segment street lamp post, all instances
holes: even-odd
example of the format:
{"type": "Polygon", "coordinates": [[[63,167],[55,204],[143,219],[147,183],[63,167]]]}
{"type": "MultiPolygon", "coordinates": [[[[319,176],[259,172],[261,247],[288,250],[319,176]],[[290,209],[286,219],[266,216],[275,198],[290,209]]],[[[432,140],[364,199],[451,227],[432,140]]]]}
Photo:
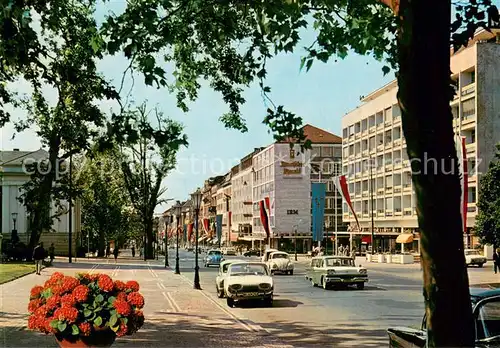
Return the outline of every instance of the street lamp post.
{"type": "Polygon", "coordinates": [[[177,218],[176,229],[176,257],[175,274],[180,274],[179,259],[179,232],[181,213],[182,207],[180,203],[180,201],[177,201],[175,208],[175,213],[177,218]]]}
{"type": "Polygon", "coordinates": [[[18,214],[17,212],[14,212],[11,214],[13,222],[13,227],[11,235],[11,239],[12,243],[17,243],[18,239],[17,231],[16,226],[16,225],[18,214]]]}
{"type": "Polygon", "coordinates": [[[195,266],[194,283],[193,287],[196,289],[201,290],[199,274],[198,255],[198,248],[199,222],[198,224],[199,212],[202,198],[202,194],[199,188],[193,193],[191,195],[191,199],[193,206],[195,214],[195,222],[196,226],[195,235],[195,266]]]}
{"type": "MultiPolygon", "coordinates": [[[[165,223],[165,234],[164,239],[165,247],[165,268],[169,267],[168,254],[168,230],[167,223],[165,223]]],[[[169,216],[169,222],[171,222],[171,216],[169,216]]],[[[168,225],[170,225],[169,223],[168,225]]]]}

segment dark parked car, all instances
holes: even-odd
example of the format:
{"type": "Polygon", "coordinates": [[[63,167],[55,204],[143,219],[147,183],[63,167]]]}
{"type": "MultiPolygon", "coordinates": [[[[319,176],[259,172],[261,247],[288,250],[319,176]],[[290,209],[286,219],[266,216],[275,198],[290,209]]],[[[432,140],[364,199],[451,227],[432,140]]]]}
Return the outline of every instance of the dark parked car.
{"type": "Polygon", "coordinates": [[[243,254],[245,257],[256,256],[261,256],[260,250],[256,249],[252,249],[250,250],[249,250],[243,253],[243,254]]]}
{"type": "MultiPolygon", "coordinates": [[[[475,347],[479,348],[500,347],[500,289],[470,288],[471,300],[476,329],[476,342],[475,347]]],[[[389,341],[389,346],[402,348],[417,347],[425,347],[426,341],[426,317],[424,316],[420,330],[406,327],[396,327],[388,329],[389,341]]]]}

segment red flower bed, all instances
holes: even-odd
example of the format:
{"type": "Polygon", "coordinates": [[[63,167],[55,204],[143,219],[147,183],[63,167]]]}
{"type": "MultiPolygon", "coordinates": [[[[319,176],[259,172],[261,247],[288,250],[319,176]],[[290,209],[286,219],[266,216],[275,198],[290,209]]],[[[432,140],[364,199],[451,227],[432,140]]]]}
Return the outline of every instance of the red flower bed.
{"type": "Polygon", "coordinates": [[[139,284],[135,281],[129,281],[125,283],[121,281],[114,281],[106,274],[81,274],[76,277],[72,277],[56,272],[45,282],[44,286],[36,286],[31,289],[30,294],[28,328],[48,334],[54,334],[60,339],[76,339],[80,336],[87,337],[97,330],[100,331],[108,329],[113,331],[118,336],[131,335],[141,328],[144,322],[144,316],[141,310],[144,305],[144,297],[138,292],[139,284]]]}

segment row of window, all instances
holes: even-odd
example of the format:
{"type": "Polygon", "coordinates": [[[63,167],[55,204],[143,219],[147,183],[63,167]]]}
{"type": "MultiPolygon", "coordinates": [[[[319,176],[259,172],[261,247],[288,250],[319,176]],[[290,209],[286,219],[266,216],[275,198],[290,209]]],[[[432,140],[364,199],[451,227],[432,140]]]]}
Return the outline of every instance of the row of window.
{"type": "Polygon", "coordinates": [[[350,126],[343,129],[343,139],[353,136],[358,133],[364,132],[369,129],[375,127],[384,123],[385,122],[390,122],[393,120],[399,119],[401,116],[401,111],[398,104],[394,104],[394,105],[376,113],[350,126]]]}
{"type": "Polygon", "coordinates": [[[313,145],[311,151],[311,156],[312,158],[319,157],[334,158],[332,157],[340,157],[342,156],[341,149],[341,145],[339,144],[337,145],[329,145],[317,146],[313,145]]]}

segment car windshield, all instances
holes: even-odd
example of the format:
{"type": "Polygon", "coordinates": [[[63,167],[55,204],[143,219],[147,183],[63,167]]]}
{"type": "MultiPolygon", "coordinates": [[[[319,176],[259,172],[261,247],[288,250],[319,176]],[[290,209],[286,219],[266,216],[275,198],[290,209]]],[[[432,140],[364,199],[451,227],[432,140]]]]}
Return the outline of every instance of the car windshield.
{"type": "Polygon", "coordinates": [[[272,257],[274,259],[288,259],[290,255],[281,253],[279,254],[273,254],[272,257]]]}
{"type": "Polygon", "coordinates": [[[208,255],[213,256],[221,255],[221,252],[219,251],[210,251],[208,254],[208,255]]]}
{"type": "Polygon", "coordinates": [[[327,258],[329,259],[325,259],[326,265],[327,267],[344,266],[354,266],[354,260],[349,258],[327,258]]]}
{"type": "Polygon", "coordinates": [[[235,265],[231,265],[230,270],[230,274],[234,276],[235,275],[267,275],[267,270],[264,265],[254,264],[237,264],[235,265]]]}
{"type": "Polygon", "coordinates": [[[465,255],[480,255],[479,251],[473,250],[466,250],[465,253],[465,255]]]}

